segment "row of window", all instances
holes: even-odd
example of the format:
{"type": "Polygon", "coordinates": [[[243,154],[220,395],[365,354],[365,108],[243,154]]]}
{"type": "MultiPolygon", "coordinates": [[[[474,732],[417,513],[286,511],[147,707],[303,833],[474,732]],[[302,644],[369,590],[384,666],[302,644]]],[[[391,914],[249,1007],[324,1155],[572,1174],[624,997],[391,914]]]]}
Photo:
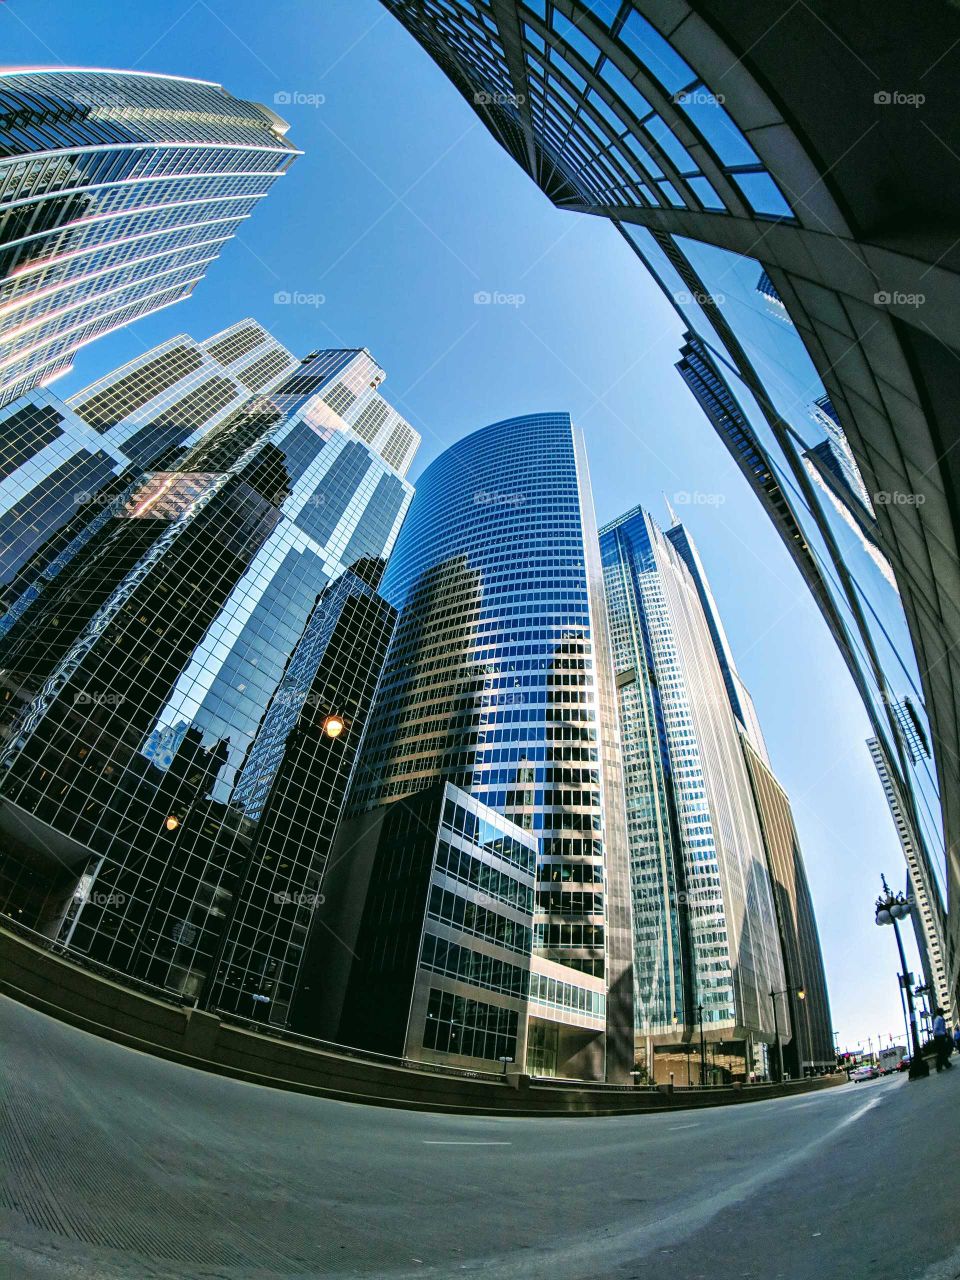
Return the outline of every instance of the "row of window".
{"type": "Polygon", "coordinates": [[[533,887],[519,881],[514,877],[498,870],[474,855],[461,850],[441,839],[438,844],[436,859],[436,867],[438,871],[475,889],[480,893],[503,902],[528,915],[533,912],[533,887]]]}
{"type": "Polygon", "coordinates": [[[502,1008],[479,1001],[458,996],[432,988],[429,995],[423,1035],[423,1046],[430,1050],[493,1061],[508,1057],[512,1060],[516,1053],[518,1015],[516,1011],[502,1008]]]}
{"type": "Polygon", "coordinates": [[[428,913],[433,919],[523,954],[530,955],[532,940],[531,929],[479,904],[467,900],[459,894],[433,885],[431,889],[428,913]]]}
{"type": "Polygon", "coordinates": [[[448,799],[444,803],[443,825],[459,835],[463,836],[472,844],[488,850],[528,872],[532,872],[535,866],[536,854],[535,848],[525,844],[489,820],[448,799]]]}

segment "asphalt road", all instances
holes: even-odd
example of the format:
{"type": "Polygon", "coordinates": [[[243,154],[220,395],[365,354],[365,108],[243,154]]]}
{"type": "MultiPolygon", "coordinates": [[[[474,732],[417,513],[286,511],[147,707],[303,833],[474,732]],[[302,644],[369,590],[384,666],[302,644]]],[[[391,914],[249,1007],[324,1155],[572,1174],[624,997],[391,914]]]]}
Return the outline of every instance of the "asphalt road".
{"type": "Polygon", "coordinates": [[[499,1119],[439,1116],[346,1104],[248,1085],[180,1067],[92,1037],[1,997],[3,1108],[2,1157],[10,1182],[0,1194],[4,1276],[37,1280],[192,1280],[284,1277],[469,1277],[559,1280],[814,1280],[953,1280],[960,1275],[960,1058],[951,1071],[914,1084],[899,1076],[807,1096],[693,1113],[601,1119],[499,1119]]]}

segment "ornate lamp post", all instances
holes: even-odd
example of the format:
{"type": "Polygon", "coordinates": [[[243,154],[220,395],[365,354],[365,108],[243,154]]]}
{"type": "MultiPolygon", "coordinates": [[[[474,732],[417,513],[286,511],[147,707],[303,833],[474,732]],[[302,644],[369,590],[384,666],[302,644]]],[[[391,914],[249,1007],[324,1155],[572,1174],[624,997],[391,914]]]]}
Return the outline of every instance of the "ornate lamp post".
{"type": "Polygon", "coordinates": [[[930,1013],[931,1003],[930,998],[934,993],[932,988],[928,984],[924,983],[914,987],[914,997],[922,1000],[919,1012],[919,1019],[921,1028],[926,1034],[930,1034],[931,1017],[930,1013]]]}
{"type": "Polygon", "coordinates": [[[902,988],[906,995],[909,1016],[912,1052],[908,1074],[911,1080],[929,1076],[929,1068],[923,1057],[917,1026],[917,1019],[908,969],[899,928],[899,921],[908,917],[912,908],[912,902],[901,893],[893,894],[888,885],[884,876],[882,876],[883,893],[877,900],[875,908],[877,926],[893,925],[898,948],[902,974],[902,988]]]}

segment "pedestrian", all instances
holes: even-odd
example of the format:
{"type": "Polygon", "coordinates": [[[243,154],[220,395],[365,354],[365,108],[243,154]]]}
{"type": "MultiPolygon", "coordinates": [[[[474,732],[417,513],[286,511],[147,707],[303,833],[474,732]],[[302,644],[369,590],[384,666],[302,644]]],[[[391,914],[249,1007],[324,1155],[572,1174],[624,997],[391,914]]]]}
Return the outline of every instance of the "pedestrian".
{"type": "Polygon", "coordinates": [[[954,1045],[957,1053],[960,1053],[960,1024],[954,1029],[953,1037],[954,1045]]]}
{"type": "Polygon", "coordinates": [[[946,1024],[942,1009],[938,1007],[934,1010],[933,1033],[936,1051],[936,1069],[938,1073],[945,1068],[949,1069],[951,1065],[949,1059],[952,1049],[950,1038],[947,1032],[946,1024]]]}

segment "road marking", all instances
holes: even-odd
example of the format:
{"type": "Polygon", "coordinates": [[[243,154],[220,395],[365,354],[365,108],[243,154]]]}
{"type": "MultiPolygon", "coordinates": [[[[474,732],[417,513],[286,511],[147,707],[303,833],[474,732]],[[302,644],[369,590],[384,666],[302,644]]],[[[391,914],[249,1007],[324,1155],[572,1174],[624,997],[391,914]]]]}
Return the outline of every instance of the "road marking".
{"type": "Polygon", "coordinates": [[[506,1141],[483,1141],[461,1140],[423,1140],[424,1145],[462,1145],[475,1146],[494,1145],[501,1146],[512,1145],[512,1142],[506,1141]]]}
{"type": "Polygon", "coordinates": [[[669,1127],[671,1131],[674,1131],[682,1129],[687,1129],[699,1126],[695,1121],[694,1123],[677,1125],[671,1126],[669,1127]]]}
{"type": "MultiPolygon", "coordinates": [[[[703,1200],[695,1201],[673,1213],[645,1224],[612,1231],[600,1240],[573,1243],[565,1249],[563,1269],[555,1267],[551,1273],[559,1276],[604,1274],[604,1264],[610,1260],[619,1261],[628,1255],[635,1269],[638,1260],[665,1246],[673,1249],[705,1226],[724,1210],[742,1202],[793,1170],[835,1140],[840,1133],[860,1120],[876,1106],[879,1100],[875,1097],[865,1100],[850,1113],[800,1147],[768,1162],[741,1180],[727,1184],[703,1200]]],[[[954,1272],[932,1273],[922,1280],[957,1280],[954,1272]]],[[[515,1275],[529,1275],[531,1259],[527,1257],[524,1272],[516,1271],[515,1275]]]]}

